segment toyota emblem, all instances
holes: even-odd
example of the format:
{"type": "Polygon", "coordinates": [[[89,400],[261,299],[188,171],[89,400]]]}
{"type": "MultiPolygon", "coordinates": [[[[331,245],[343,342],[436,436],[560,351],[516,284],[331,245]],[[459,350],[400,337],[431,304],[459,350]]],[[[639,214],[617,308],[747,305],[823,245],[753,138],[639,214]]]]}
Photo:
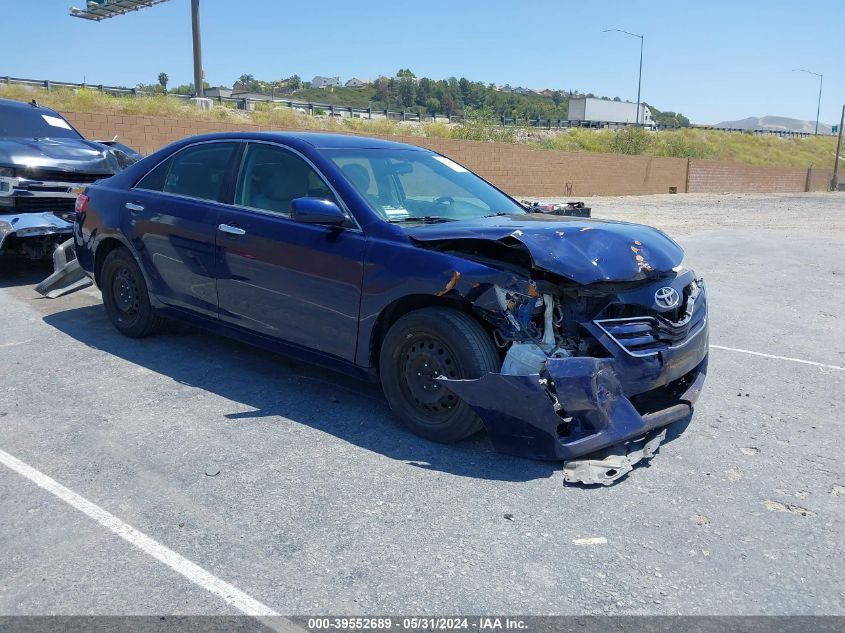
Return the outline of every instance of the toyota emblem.
{"type": "Polygon", "coordinates": [[[673,287],[662,287],[655,292],[655,301],[658,307],[665,309],[669,309],[677,306],[680,300],[680,295],[673,287]]]}

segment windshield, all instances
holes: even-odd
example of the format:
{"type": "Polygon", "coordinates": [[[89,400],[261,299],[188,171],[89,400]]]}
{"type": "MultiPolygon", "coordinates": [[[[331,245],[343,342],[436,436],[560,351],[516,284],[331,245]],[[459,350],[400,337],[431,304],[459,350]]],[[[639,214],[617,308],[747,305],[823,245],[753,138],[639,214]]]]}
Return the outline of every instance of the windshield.
{"type": "Polygon", "coordinates": [[[29,108],[17,106],[6,106],[0,105],[0,137],[35,138],[71,138],[78,139],[82,137],[61,117],[55,113],[33,107],[29,108]]]}
{"type": "Polygon", "coordinates": [[[416,222],[462,220],[500,214],[520,214],[526,212],[521,206],[473,173],[447,158],[426,151],[383,149],[334,149],[323,151],[341,170],[346,177],[377,213],[389,222],[416,222]]]}

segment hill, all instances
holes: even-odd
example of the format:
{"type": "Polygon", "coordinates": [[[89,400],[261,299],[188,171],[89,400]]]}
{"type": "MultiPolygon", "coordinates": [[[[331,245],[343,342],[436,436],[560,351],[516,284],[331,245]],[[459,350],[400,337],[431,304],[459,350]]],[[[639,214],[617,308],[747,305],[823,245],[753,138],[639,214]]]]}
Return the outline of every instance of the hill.
{"type": "MultiPolygon", "coordinates": [[[[813,133],[815,129],[815,121],[800,120],[792,118],[768,115],[763,117],[749,117],[744,119],[732,121],[725,121],[715,124],[715,127],[721,127],[738,129],[759,130],[786,131],[813,133]]],[[[830,124],[819,122],[819,128],[818,132],[821,134],[830,134],[832,129],[830,124]]]]}

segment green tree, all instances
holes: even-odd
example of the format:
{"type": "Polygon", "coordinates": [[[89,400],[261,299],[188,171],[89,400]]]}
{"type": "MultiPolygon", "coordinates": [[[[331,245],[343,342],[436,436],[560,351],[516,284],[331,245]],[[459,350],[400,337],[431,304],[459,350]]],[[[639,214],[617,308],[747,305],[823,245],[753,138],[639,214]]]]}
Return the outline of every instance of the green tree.
{"type": "Polygon", "coordinates": [[[421,105],[427,104],[428,100],[433,97],[433,84],[432,80],[426,77],[422,77],[417,84],[417,103],[421,105]]]}
{"type": "MultiPolygon", "coordinates": [[[[194,95],[195,92],[193,83],[186,84],[180,85],[173,89],[170,93],[181,95],[194,95]]],[[[203,80],[203,86],[205,90],[211,87],[209,83],[203,80]]]]}
{"type": "Polygon", "coordinates": [[[400,103],[405,107],[410,107],[414,105],[416,101],[416,88],[417,90],[416,82],[412,79],[404,76],[398,83],[398,92],[400,103]]]}
{"type": "Polygon", "coordinates": [[[161,72],[158,76],[158,81],[163,91],[167,93],[167,85],[169,81],[169,77],[167,73],[161,72]]]}
{"type": "Polygon", "coordinates": [[[465,105],[469,104],[471,85],[468,79],[462,77],[458,82],[460,93],[461,100],[465,105]]]}
{"type": "Polygon", "coordinates": [[[425,107],[428,112],[433,115],[439,113],[441,108],[440,101],[434,97],[429,97],[425,102],[425,107]]]}
{"type": "Polygon", "coordinates": [[[457,100],[450,92],[445,92],[440,100],[443,113],[450,116],[458,114],[460,111],[457,100]]]}
{"type": "Polygon", "coordinates": [[[379,77],[374,83],[375,93],[376,99],[384,103],[387,103],[389,98],[389,83],[387,78],[383,77],[379,77]]]}
{"type": "Polygon", "coordinates": [[[163,94],[164,90],[159,83],[151,84],[137,84],[136,88],[139,92],[149,94],[163,94]]]}
{"type": "Polygon", "coordinates": [[[412,78],[410,79],[416,78],[416,75],[409,69],[399,69],[399,70],[396,75],[397,77],[404,78],[412,78]]]}

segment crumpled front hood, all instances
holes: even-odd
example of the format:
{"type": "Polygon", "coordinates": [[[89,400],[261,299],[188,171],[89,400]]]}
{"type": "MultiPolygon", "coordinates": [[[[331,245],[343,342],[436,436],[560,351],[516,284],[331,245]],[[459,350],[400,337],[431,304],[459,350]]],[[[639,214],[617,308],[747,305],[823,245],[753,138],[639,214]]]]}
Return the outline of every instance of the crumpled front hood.
{"type": "Polygon", "coordinates": [[[534,266],[563,276],[582,284],[604,281],[631,281],[643,279],[656,273],[668,272],[681,263],[684,253],[679,245],[658,229],[628,222],[535,214],[527,214],[464,220],[445,223],[403,227],[412,239],[420,243],[455,242],[461,240],[481,240],[500,241],[506,244],[521,243],[529,252],[534,266]]]}
{"type": "Polygon", "coordinates": [[[122,157],[117,155],[114,150],[102,144],[82,139],[62,138],[0,138],[0,164],[18,167],[36,167],[84,173],[99,173],[111,175],[120,171],[127,166],[122,157]]]}

